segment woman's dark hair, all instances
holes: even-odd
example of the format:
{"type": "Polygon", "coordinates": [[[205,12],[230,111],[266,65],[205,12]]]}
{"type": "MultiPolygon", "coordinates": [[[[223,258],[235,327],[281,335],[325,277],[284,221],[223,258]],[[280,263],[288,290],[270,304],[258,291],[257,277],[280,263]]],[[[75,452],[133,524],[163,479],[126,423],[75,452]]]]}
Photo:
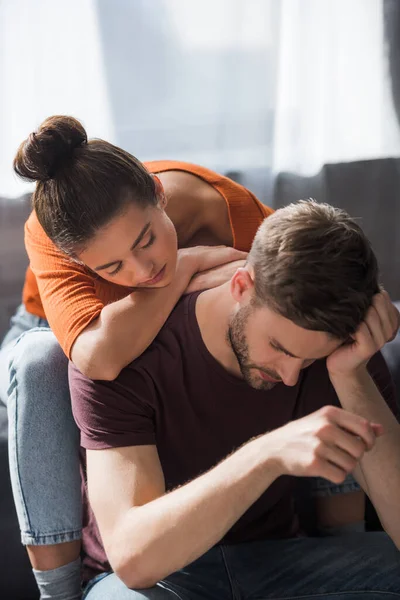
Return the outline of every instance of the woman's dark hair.
{"type": "Polygon", "coordinates": [[[52,116],[44,121],[36,132],[32,133],[20,146],[14,160],[14,169],[17,174],[26,180],[37,182],[33,197],[33,207],[40,223],[47,235],[57,247],[72,256],[82,250],[99,229],[124,210],[128,204],[132,202],[144,207],[157,204],[156,186],[154,179],[137,159],[127,152],[101,139],[93,139],[88,141],[86,132],[79,120],[66,116],[52,116]]]}

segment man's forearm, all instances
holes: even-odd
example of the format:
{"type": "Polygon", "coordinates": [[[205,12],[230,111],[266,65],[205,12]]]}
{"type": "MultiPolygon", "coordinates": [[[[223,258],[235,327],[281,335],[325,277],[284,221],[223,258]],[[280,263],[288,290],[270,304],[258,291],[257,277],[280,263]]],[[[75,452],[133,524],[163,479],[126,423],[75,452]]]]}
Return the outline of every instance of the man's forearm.
{"type": "Polygon", "coordinates": [[[280,474],[276,459],[268,458],[268,436],[263,436],[248,443],[208,472],[183,486],[142,506],[130,508],[120,520],[112,536],[112,548],[107,549],[112,566],[119,576],[128,586],[137,588],[150,587],[157,581],[195,560],[218,542],[240,517],[260,496],[280,474]]]}
{"type": "Polygon", "coordinates": [[[330,376],[343,408],[365,418],[369,421],[383,425],[384,434],[377,438],[373,449],[365,453],[360,462],[360,467],[366,486],[365,490],[375,507],[386,530],[396,544],[400,549],[400,522],[398,516],[398,508],[400,500],[400,426],[376,386],[367,369],[362,367],[353,376],[330,376]]]}

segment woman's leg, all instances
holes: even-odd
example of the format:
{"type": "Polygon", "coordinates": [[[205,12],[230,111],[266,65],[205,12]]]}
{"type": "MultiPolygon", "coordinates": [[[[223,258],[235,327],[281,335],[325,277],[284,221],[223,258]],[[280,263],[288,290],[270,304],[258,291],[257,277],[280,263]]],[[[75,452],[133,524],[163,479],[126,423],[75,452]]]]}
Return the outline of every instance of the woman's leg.
{"type": "MultiPolygon", "coordinates": [[[[23,545],[27,545],[29,555],[37,581],[46,580],[46,572],[54,584],[52,588],[62,588],[61,582],[55,584],[60,566],[60,576],[71,581],[72,571],[65,567],[74,564],[75,590],[79,584],[79,558],[81,531],[81,499],[79,461],[79,434],[72,416],[68,383],[68,361],[50,329],[42,327],[26,331],[14,342],[8,343],[1,351],[1,361],[8,364],[9,382],[7,398],[9,425],[9,454],[11,479],[23,545]]],[[[74,598],[78,595],[56,595],[50,590],[43,598],[74,598]]]]}
{"type": "Polygon", "coordinates": [[[135,591],[127,588],[122,581],[113,573],[99,579],[97,583],[93,584],[89,584],[88,589],[84,595],[84,600],[188,600],[189,596],[184,596],[171,589],[167,589],[158,585],[153,588],[135,591]]]}

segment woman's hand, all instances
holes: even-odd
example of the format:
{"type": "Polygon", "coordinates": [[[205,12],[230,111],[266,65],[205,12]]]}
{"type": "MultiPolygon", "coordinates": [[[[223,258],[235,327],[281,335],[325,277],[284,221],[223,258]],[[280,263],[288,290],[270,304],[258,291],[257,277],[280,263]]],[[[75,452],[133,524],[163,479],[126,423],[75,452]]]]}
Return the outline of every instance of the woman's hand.
{"type": "Polygon", "coordinates": [[[237,260],[220,266],[215,267],[206,271],[200,272],[193,276],[184,294],[186,294],[201,290],[213,288],[223,284],[229,281],[238,268],[245,266],[245,260],[237,260]]]}
{"type": "Polygon", "coordinates": [[[217,267],[236,261],[244,261],[247,257],[247,253],[235,249],[231,247],[223,246],[195,246],[197,247],[185,248],[178,250],[178,261],[177,272],[182,271],[190,277],[207,272],[217,267]]]}

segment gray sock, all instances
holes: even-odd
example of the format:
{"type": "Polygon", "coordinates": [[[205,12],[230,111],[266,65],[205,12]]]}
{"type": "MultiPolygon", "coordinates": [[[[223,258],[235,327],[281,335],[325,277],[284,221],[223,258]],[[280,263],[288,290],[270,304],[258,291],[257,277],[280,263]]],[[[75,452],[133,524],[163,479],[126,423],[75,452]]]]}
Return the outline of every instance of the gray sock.
{"type": "Polygon", "coordinates": [[[81,560],[79,558],[72,562],[52,570],[43,571],[32,569],[40,592],[40,600],[81,600],[82,596],[81,585],[81,560]]]}

